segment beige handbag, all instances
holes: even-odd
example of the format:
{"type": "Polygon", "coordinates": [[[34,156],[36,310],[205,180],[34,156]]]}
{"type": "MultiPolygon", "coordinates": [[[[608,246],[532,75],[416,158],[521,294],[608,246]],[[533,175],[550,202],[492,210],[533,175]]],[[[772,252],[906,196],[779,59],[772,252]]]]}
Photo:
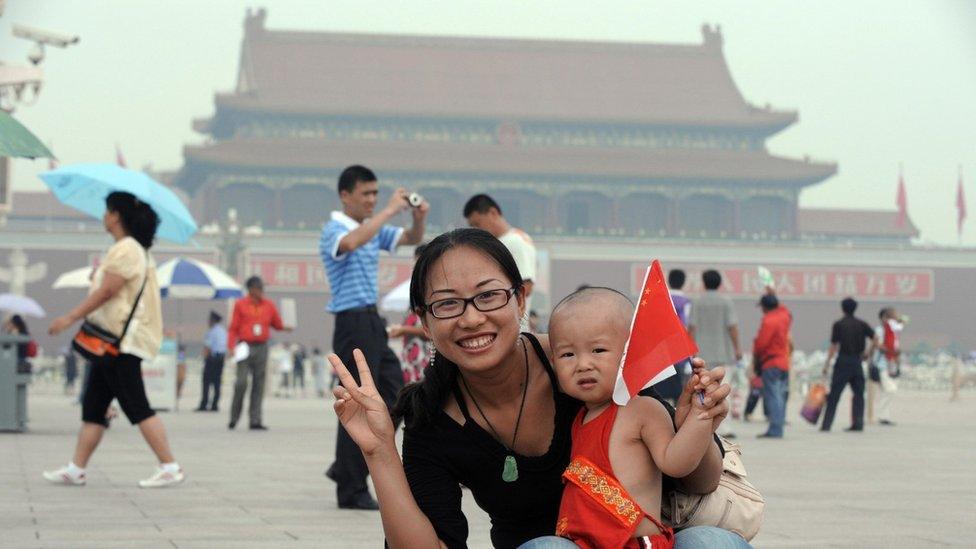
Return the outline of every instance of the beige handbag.
{"type": "Polygon", "coordinates": [[[675,490],[668,493],[662,503],[662,518],[665,523],[675,529],[680,529],[695,526],[714,526],[737,533],[749,542],[758,533],[763,520],[765,501],[761,494],[746,478],[747,474],[741,459],[741,450],[739,446],[719,436],[725,450],[723,469],[718,488],[712,493],[704,495],[694,495],[675,490]]]}

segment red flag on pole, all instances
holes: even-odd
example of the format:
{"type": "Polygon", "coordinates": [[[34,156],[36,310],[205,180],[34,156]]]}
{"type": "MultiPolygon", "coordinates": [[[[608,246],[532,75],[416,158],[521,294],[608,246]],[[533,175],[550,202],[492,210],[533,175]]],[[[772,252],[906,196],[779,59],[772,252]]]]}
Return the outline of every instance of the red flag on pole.
{"type": "Polygon", "coordinates": [[[118,143],[116,143],[116,162],[118,166],[125,168],[127,165],[124,157],[118,143]]]}
{"type": "Polygon", "coordinates": [[[895,224],[897,227],[901,228],[905,226],[907,219],[907,197],[903,177],[900,171],[899,176],[899,182],[896,199],[896,204],[898,208],[898,212],[895,224]]]}
{"type": "Polygon", "coordinates": [[[960,170],[957,189],[956,203],[957,209],[957,235],[961,238],[964,222],[967,216],[966,204],[963,185],[961,169],[960,170]]]}
{"type": "Polygon", "coordinates": [[[676,373],[671,365],[697,354],[697,347],[688,334],[675,311],[660,263],[655,259],[646,272],[640,296],[632,322],[630,335],[614,391],[614,401],[620,405],[624,405],[643,388],[666,378],[676,373]]]}

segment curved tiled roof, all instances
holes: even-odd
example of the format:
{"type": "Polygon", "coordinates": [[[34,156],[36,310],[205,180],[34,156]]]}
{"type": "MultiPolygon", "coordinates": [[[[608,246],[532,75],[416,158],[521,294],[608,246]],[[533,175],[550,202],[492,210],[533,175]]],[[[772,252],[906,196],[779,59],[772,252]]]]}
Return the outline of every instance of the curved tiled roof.
{"type": "Polygon", "coordinates": [[[836,165],[775,157],[763,151],[574,147],[544,147],[423,143],[404,141],[332,141],[321,139],[236,139],[203,146],[187,146],[183,151],[188,164],[205,164],[230,167],[255,167],[273,169],[304,169],[337,170],[354,163],[363,163],[379,171],[407,171],[449,173],[487,173],[578,176],[689,179],[761,182],[765,181],[788,182],[801,185],[818,182],[836,173],[836,165]]]}
{"type": "Polygon", "coordinates": [[[237,92],[217,95],[218,107],[271,112],[460,117],[501,119],[623,122],[671,125],[754,127],[773,133],[796,121],[796,113],[754,107],[745,101],[733,81],[723,54],[721,30],[704,27],[702,45],[537,40],[277,31],[265,30],[263,9],[246,18],[237,92]]]}
{"type": "Polygon", "coordinates": [[[904,225],[899,227],[897,223],[898,211],[872,210],[820,209],[802,208],[798,210],[797,222],[800,233],[810,235],[836,236],[919,237],[919,231],[910,218],[906,217],[904,225]]]}

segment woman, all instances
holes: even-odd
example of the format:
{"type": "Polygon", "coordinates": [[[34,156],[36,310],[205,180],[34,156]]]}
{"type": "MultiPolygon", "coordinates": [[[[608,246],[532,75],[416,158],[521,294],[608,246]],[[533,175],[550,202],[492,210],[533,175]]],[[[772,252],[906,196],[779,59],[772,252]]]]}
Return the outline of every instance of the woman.
{"type": "MultiPolygon", "coordinates": [[[[37,353],[37,344],[32,339],[27,342],[17,344],[17,373],[31,373],[31,365],[29,359],[35,357],[37,353]]],[[[14,335],[19,335],[31,337],[26,323],[21,316],[14,314],[3,324],[3,333],[14,335]]]]}
{"type": "MultiPolygon", "coordinates": [[[[465,547],[468,527],[461,509],[461,484],[469,488],[480,507],[492,517],[492,543],[498,547],[514,547],[554,533],[562,489],[561,476],[569,460],[571,424],[580,404],[558,392],[548,357],[548,338],[518,333],[525,304],[521,277],[510,253],[490,233],[472,229],[461,229],[440,236],[430,242],[415,266],[411,283],[411,307],[422,316],[424,326],[437,351],[421,382],[403,390],[394,414],[405,418],[402,466],[394,440],[394,424],[375,387],[362,353],[355,353],[361,386],[334,354],[329,357],[344,383],[335,389],[335,410],[342,424],[363,451],[377,492],[387,541],[392,548],[465,547]]],[[[749,547],[739,536],[716,528],[694,528],[678,533],[677,547],[749,547]]],[[[714,490],[722,470],[720,449],[712,447],[696,471],[681,481],[685,490],[704,494],[714,490]]],[[[709,372],[705,399],[716,428],[726,414],[728,386],[720,384],[724,372],[718,369],[709,372]]],[[[690,408],[690,391],[686,387],[675,418],[680,425],[690,408]]]]}
{"type": "Polygon", "coordinates": [[[154,262],[148,251],[153,241],[160,220],[151,207],[129,193],[113,192],[106,199],[106,211],[103,217],[104,227],[115,241],[100,264],[94,276],[88,297],[67,314],[54,320],[49,327],[50,334],[55,336],[83,318],[112,333],[122,335],[118,356],[107,355],[92,362],[89,381],[82,403],[82,424],[73,458],[66,467],[43,473],[46,479],[57,484],[82,485],[86,483],[85,467],[98,445],[108,424],[106,412],[112,400],[116,398],[131,423],[137,425],[160,463],[155,475],[138,483],[143,488],[163,487],[183,482],[184,474],[171,452],[163,423],[149,406],[141,374],[141,361],[155,358],[162,340],[162,322],[159,290],[154,262]],[[131,313],[132,317],[127,329],[125,325],[131,313]]]}

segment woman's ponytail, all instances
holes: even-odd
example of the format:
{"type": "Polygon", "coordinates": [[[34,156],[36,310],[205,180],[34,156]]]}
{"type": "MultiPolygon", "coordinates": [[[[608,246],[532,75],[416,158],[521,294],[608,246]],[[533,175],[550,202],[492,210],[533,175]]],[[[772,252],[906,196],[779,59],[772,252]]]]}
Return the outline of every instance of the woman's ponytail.
{"type": "Polygon", "coordinates": [[[457,365],[448,360],[440,354],[435,354],[434,359],[424,370],[424,380],[406,385],[400,392],[393,410],[394,421],[404,420],[406,428],[424,427],[432,423],[433,419],[442,408],[445,401],[450,395],[457,380],[458,370],[457,365]]]}

